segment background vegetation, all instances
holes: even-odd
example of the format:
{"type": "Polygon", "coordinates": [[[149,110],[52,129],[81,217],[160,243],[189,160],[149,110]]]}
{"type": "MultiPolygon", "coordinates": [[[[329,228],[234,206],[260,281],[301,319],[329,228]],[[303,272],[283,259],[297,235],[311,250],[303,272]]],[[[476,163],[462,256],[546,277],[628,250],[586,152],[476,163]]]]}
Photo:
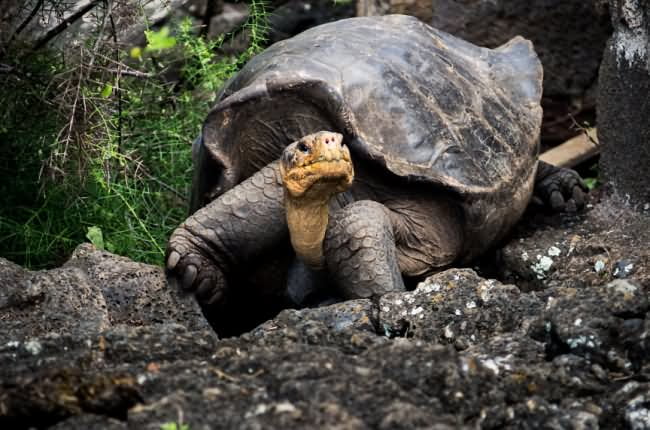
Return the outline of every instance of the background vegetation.
{"type": "Polygon", "coordinates": [[[2,176],[0,187],[3,203],[0,208],[0,255],[27,267],[40,268],[60,264],[80,242],[89,241],[110,251],[144,262],[161,264],[168,234],[186,217],[191,167],[191,143],[200,131],[201,123],[214,100],[216,89],[263,46],[266,16],[264,4],[256,0],[250,4],[248,22],[249,45],[244,53],[236,56],[222,54],[220,48],[228,36],[209,41],[200,35],[200,29],[188,19],[161,28],[145,30],[146,42],[142,47],[119,43],[113,17],[116,11],[111,2],[105,2],[95,15],[90,38],[62,45],[35,49],[15,41],[0,53],[0,86],[3,97],[0,107],[0,169],[2,176]]]}

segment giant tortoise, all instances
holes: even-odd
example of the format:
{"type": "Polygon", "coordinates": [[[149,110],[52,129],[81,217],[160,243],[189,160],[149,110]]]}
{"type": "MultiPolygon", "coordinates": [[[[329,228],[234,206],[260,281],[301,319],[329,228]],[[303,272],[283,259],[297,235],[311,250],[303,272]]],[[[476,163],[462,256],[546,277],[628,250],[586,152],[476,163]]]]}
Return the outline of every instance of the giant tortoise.
{"type": "Polygon", "coordinates": [[[478,47],[403,15],[366,18],[353,18],[322,25],[274,45],[252,59],[221,91],[216,105],[208,115],[196,151],[192,204],[195,211],[170,237],[166,260],[168,277],[186,291],[193,291],[203,304],[223,304],[237,291],[247,297],[270,295],[288,288],[299,303],[306,297],[294,284],[308,284],[324,276],[343,298],[369,297],[405,288],[404,280],[420,277],[449,266],[468,262],[503,237],[522,215],[535,191],[554,208],[582,205],[583,187],[576,173],[538,162],[542,68],[531,43],[518,36],[495,50],[478,47]]]}

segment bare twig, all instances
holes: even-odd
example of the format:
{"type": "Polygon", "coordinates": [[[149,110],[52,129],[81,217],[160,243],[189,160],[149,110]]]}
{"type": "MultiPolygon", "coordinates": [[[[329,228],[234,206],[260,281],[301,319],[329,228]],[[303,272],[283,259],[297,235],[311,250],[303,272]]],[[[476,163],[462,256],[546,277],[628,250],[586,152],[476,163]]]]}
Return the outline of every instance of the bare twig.
{"type": "Polygon", "coordinates": [[[144,175],[148,179],[153,181],[173,194],[177,197],[183,202],[187,202],[187,197],[182,194],[178,191],[166,183],[149,173],[146,167],[142,161],[134,159],[128,156],[124,156],[136,166],[134,173],[135,178],[140,174],[144,175]]]}
{"type": "Polygon", "coordinates": [[[96,39],[91,52],[91,56],[90,60],[88,64],[88,68],[92,68],[94,64],[96,55],[99,51],[100,45],[103,41],[104,32],[110,16],[112,20],[112,14],[113,0],[103,0],[104,6],[104,12],[101,23],[99,33],[96,39]]]}
{"type": "Polygon", "coordinates": [[[128,68],[123,69],[106,69],[108,72],[117,74],[118,73],[123,76],[127,76],[139,78],[152,78],[157,75],[150,73],[128,68]]]}
{"type": "Polygon", "coordinates": [[[117,129],[118,135],[118,152],[121,152],[123,147],[122,142],[123,138],[122,133],[122,101],[121,80],[121,71],[122,65],[120,61],[119,47],[116,28],[112,13],[110,15],[110,21],[113,35],[113,39],[115,46],[115,60],[118,69],[116,75],[116,83],[118,102],[118,125],[117,129]]]}
{"type": "Polygon", "coordinates": [[[44,0],[39,0],[35,6],[30,13],[26,19],[19,25],[11,36],[7,44],[8,47],[13,41],[25,28],[32,20],[36,15],[43,4],[44,0]]]}
{"type": "Polygon", "coordinates": [[[152,78],[157,76],[157,74],[142,71],[132,68],[120,61],[116,61],[112,58],[105,55],[100,52],[96,53],[97,57],[102,59],[109,63],[113,63],[117,66],[115,68],[111,68],[99,65],[95,67],[97,68],[113,74],[119,73],[124,76],[130,76],[140,78],[152,78]]]}
{"type": "MultiPolygon", "coordinates": [[[[66,125],[60,131],[57,136],[57,141],[64,143],[63,151],[61,153],[57,152],[53,152],[48,163],[50,168],[55,164],[51,158],[60,157],[64,161],[58,165],[62,165],[67,158],[68,150],[71,143],[75,125],[75,119],[80,96],[85,104],[85,100],[81,92],[81,85],[83,78],[83,66],[78,66],[79,75],[76,81],[76,86],[74,90],[74,100],[71,107],[70,119],[66,125]]],[[[69,92],[70,86],[73,83],[71,78],[67,83],[64,95],[69,92]]],[[[80,64],[83,64],[83,47],[80,47],[80,64]]],[[[43,171],[43,166],[39,174],[39,180],[40,182],[43,171]]]]}

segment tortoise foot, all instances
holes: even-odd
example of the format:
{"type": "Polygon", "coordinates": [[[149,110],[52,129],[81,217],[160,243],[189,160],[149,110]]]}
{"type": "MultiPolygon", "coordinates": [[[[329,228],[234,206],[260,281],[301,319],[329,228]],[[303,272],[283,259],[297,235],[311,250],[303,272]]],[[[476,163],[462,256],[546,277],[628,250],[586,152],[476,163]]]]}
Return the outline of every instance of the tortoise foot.
{"type": "Polygon", "coordinates": [[[540,162],[535,187],[535,198],[536,202],[549,207],[554,211],[559,212],[575,212],[583,209],[586,198],[586,194],[588,190],[578,173],[572,169],[556,167],[546,163],[540,162]]]}
{"type": "Polygon", "coordinates": [[[201,244],[201,239],[193,235],[181,226],[174,232],[169,241],[166,254],[166,275],[169,285],[183,292],[193,293],[201,304],[210,305],[220,302],[223,298],[226,286],[223,274],[214,260],[204,249],[201,244]]]}

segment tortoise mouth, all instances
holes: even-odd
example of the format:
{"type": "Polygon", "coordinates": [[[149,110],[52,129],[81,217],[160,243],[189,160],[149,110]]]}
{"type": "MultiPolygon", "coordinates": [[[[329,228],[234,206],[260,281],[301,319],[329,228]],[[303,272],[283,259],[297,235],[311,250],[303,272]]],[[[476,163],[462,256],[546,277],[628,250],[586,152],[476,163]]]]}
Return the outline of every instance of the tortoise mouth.
{"type": "Polygon", "coordinates": [[[337,193],[347,190],[353,181],[354,172],[349,150],[342,142],[342,134],[327,132],[319,132],[304,137],[285,148],[281,160],[281,174],[285,188],[291,197],[302,197],[306,196],[328,198],[337,193]]]}

